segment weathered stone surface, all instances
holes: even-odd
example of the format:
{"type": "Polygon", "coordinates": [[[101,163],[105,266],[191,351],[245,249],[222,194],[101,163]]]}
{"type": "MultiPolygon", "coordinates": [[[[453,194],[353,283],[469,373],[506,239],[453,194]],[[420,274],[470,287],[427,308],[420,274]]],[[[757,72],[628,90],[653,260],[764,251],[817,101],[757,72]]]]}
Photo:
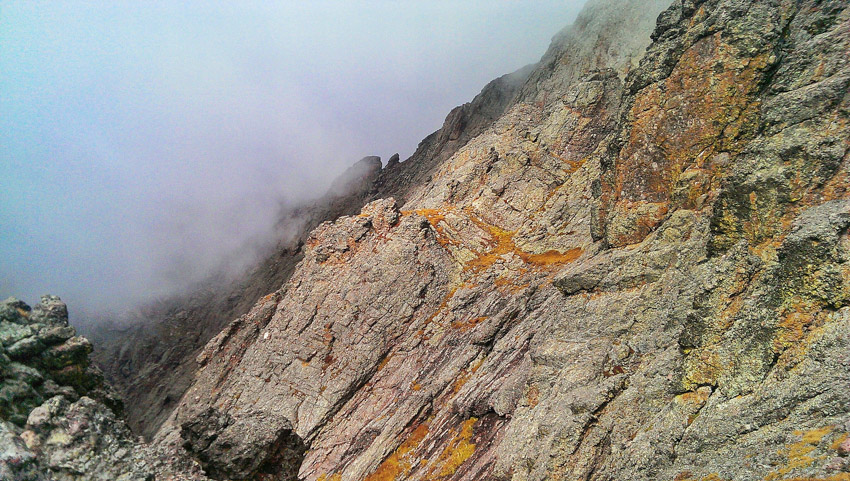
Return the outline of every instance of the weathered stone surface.
{"type": "Polygon", "coordinates": [[[32,310],[29,317],[29,323],[44,324],[50,326],[58,326],[63,327],[68,325],[68,312],[67,307],[58,296],[46,295],[41,297],[40,302],[32,310]]]}
{"type": "Polygon", "coordinates": [[[311,438],[326,420],[375,374],[388,349],[403,338],[413,325],[424,327],[427,316],[419,315],[421,305],[437,306],[445,296],[446,274],[451,264],[424,216],[400,214],[392,200],[370,203],[360,216],[343,218],[340,225],[323,224],[308,241],[302,269],[290,282],[283,304],[273,295],[210,343],[201,360],[208,359],[197,390],[188,391],[185,398],[196,400],[183,405],[177,418],[191,451],[200,452],[211,472],[244,478],[256,467],[277,455],[283,438],[287,445],[311,438]],[[376,268],[364,271],[345,269],[351,262],[366,263],[368,258],[376,268]],[[248,383],[238,388],[246,395],[232,398],[230,379],[248,383]],[[294,350],[278,352],[265,349],[283,342],[292,343],[294,350]],[[396,295],[401,288],[419,293],[409,298],[396,295]],[[233,377],[233,369],[252,373],[249,378],[233,377]],[[213,440],[198,435],[208,431],[216,432],[213,440]],[[313,289],[316,282],[327,286],[327,290],[313,289]],[[199,390],[216,385],[214,394],[199,390]],[[250,458],[251,469],[241,463],[250,458]]]}
{"type": "Polygon", "coordinates": [[[0,479],[31,481],[69,481],[98,480],[149,481],[163,479],[202,481],[206,479],[198,465],[190,460],[177,447],[166,445],[152,447],[139,443],[120,418],[121,403],[108,386],[104,385],[102,375],[89,365],[88,355],[92,345],[84,338],[75,336],[75,329],[67,325],[67,309],[57,296],[44,296],[40,305],[33,309],[15,298],[0,303],[0,311],[8,312],[11,305],[17,313],[32,313],[16,320],[28,322],[27,326],[5,321],[0,322],[0,338],[15,342],[7,348],[0,347],[0,479]]]}
{"type": "Polygon", "coordinates": [[[27,325],[22,325],[5,321],[0,321],[0,343],[7,348],[21,340],[29,337],[34,334],[31,327],[27,325]]]}
{"type": "Polygon", "coordinates": [[[6,350],[8,356],[13,359],[23,359],[32,357],[42,352],[46,347],[37,336],[31,336],[22,339],[9,346],[6,350]]]}
{"type": "Polygon", "coordinates": [[[0,476],[2,479],[26,481],[39,481],[47,479],[44,473],[38,470],[35,454],[28,449],[23,439],[16,435],[15,427],[6,421],[0,422],[0,476]]]}
{"type": "Polygon", "coordinates": [[[61,343],[70,339],[77,333],[74,328],[70,326],[53,326],[42,328],[39,333],[39,338],[44,344],[49,346],[61,343]]]}
{"type": "Polygon", "coordinates": [[[51,399],[31,412],[23,435],[28,448],[39,454],[38,460],[45,474],[51,479],[87,479],[154,480],[153,473],[145,467],[144,451],[135,444],[135,440],[124,425],[115,419],[115,415],[102,404],[84,396],[72,404],[60,396],[51,399]]]}
{"type": "MultiPolygon", "coordinates": [[[[173,444],[178,437],[214,477],[323,480],[624,479],[728,480],[849,479],[845,448],[850,418],[850,243],[848,47],[850,40],[850,7],[842,1],[676,1],[659,18],[645,56],[640,57],[661,4],[595,1],[571,33],[563,33],[497,118],[428,167],[428,176],[405,191],[401,208],[388,198],[367,205],[361,213],[318,226],[305,243],[305,257],[289,281],[216,336],[198,357],[203,368],[158,437],[173,444]],[[644,42],[624,38],[646,27],[644,42]]],[[[451,115],[437,138],[446,145],[462,138],[463,110],[451,115]]]]}

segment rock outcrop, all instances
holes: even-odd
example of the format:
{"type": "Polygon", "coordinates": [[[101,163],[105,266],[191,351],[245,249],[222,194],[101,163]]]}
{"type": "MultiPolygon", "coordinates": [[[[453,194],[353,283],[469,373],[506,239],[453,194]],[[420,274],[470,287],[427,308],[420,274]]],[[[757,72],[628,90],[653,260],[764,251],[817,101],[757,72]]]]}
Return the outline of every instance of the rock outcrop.
{"type": "Polygon", "coordinates": [[[61,395],[73,401],[83,395],[99,399],[120,413],[121,403],[103,382],[102,376],[89,362],[88,356],[92,350],[92,344],[85,338],[76,336],[75,329],[68,324],[68,312],[64,303],[56,296],[43,296],[39,304],[32,308],[23,302],[13,298],[0,302],[0,342],[2,349],[0,356],[0,373],[2,377],[0,388],[0,417],[20,427],[26,424],[30,411],[47,399],[61,395]]]}
{"type": "MultiPolygon", "coordinates": [[[[850,479],[846,446],[850,423],[850,198],[848,178],[850,139],[850,6],[840,0],[680,0],[662,12],[662,3],[594,1],[570,31],[563,33],[494,120],[413,173],[403,196],[375,200],[356,215],[321,224],[305,242],[304,257],[289,280],[212,339],[198,358],[202,368],[158,438],[181,443],[216,479],[392,480],[562,479],[713,480],[850,479]]],[[[461,139],[446,127],[435,139],[461,139]]]]}
{"type": "Polygon", "coordinates": [[[123,420],[122,403],[89,361],[92,346],[87,339],[77,336],[74,328],[68,324],[68,308],[58,297],[46,295],[34,308],[12,297],[0,303],[0,479],[14,481],[87,481],[94,480],[151,481],[155,480],[196,481],[208,480],[197,462],[188,457],[179,446],[162,443],[156,447],[143,444],[130,431],[123,420]]]}

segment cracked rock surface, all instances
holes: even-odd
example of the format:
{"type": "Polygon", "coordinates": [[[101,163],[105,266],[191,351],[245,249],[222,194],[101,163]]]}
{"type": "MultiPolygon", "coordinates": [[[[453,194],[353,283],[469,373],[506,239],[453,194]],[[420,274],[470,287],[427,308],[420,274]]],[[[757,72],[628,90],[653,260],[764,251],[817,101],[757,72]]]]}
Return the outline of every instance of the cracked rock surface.
{"type": "Polygon", "coordinates": [[[150,446],[132,439],[116,412],[119,405],[86,365],[91,345],[68,328],[65,305],[50,296],[32,310],[15,299],[0,304],[1,370],[0,473],[36,480],[48,468],[56,479],[211,479],[342,481],[439,480],[646,480],[707,481],[850,480],[850,66],[850,7],[845,0],[710,0],[640,1],[592,0],[573,26],[559,33],[539,64],[492,82],[474,101],[457,108],[408,161],[363,159],[352,187],[362,209],[322,223],[305,236],[299,264],[277,277],[281,282],[211,339],[197,356],[197,373],[172,412],[157,404],[155,418],[171,413],[150,446]]]}
{"type": "Polygon", "coordinates": [[[129,430],[123,420],[123,404],[103,379],[98,370],[90,365],[89,356],[92,346],[86,338],[77,336],[74,328],[69,325],[67,307],[58,297],[47,295],[33,308],[12,297],[0,303],[0,479],[18,481],[79,481],[94,480],[151,481],[158,479],[201,481],[206,479],[197,463],[183,454],[179,447],[164,442],[155,447],[143,444],[129,430]]]}
{"type": "Polygon", "coordinates": [[[846,447],[850,421],[850,261],[848,171],[850,96],[850,9],[844,1],[685,0],[668,2],[592,2],[573,27],[560,34],[501,116],[435,165],[427,180],[411,187],[400,202],[389,197],[369,204],[358,214],[320,225],[307,240],[304,259],[287,282],[213,339],[200,356],[201,371],[159,436],[179,436],[210,472],[237,478],[329,480],[619,479],[723,480],[850,479],[846,447]]]}

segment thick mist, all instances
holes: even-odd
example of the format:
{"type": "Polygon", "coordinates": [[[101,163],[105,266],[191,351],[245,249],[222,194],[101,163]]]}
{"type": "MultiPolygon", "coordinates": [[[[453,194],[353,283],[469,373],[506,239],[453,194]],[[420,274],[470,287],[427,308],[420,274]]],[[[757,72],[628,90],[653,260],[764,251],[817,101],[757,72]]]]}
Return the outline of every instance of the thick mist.
{"type": "Polygon", "coordinates": [[[469,100],[491,79],[539,59],[555,32],[572,21],[584,1],[490,2],[191,2],[4,2],[0,11],[0,298],[13,295],[31,303],[47,292],[61,296],[76,313],[122,309],[138,302],[177,292],[215,272],[237,272],[254,261],[258,251],[281,235],[274,222],[282,206],[300,204],[322,194],[336,175],[365,155],[408,157],[423,137],[440,127],[449,109],[469,100]]]}

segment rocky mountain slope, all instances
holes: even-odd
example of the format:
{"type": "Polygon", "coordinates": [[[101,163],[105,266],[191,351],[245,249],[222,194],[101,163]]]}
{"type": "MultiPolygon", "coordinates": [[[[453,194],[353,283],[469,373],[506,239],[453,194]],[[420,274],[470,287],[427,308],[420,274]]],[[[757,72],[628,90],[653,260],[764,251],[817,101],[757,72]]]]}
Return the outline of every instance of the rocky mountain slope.
{"type": "Polygon", "coordinates": [[[391,156],[385,167],[376,156],[364,157],[334,181],[326,195],[314,202],[285,209],[280,215],[279,230],[285,234],[264,260],[238,280],[214,278],[186,294],[181,294],[136,308],[121,319],[92,321],[86,333],[98,348],[93,355],[94,361],[126,400],[128,421],[132,429],[150,438],[169,415],[191,382],[197,367],[194,359],[206,343],[232,320],[246,313],[262,297],[279,289],[289,278],[303,255],[303,245],[310,232],[322,222],[357,213],[370,200],[393,196],[402,201],[413,186],[426,183],[437,166],[468,141],[490,126],[510,105],[532,70],[530,66],[490,82],[472,101],[452,110],[442,127],[422,141],[413,155],[404,162],[399,162],[398,154],[391,156]]]}
{"type": "Polygon", "coordinates": [[[170,413],[189,385],[196,370],[195,358],[199,350],[231,320],[247,312],[259,298],[275,290],[287,280],[302,256],[301,247],[308,232],[325,219],[358,212],[381,169],[381,162],[376,158],[368,156],[353,166],[336,181],[327,196],[317,205],[299,207],[282,212],[279,229],[284,235],[265,259],[239,279],[214,278],[187,293],[183,293],[136,308],[120,319],[90,321],[86,333],[97,347],[92,358],[126,401],[128,421],[134,430],[148,437],[152,436],[170,413]]]}
{"type": "Polygon", "coordinates": [[[601,30],[616,38],[634,18],[622,2],[596,2],[570,33],[560,37],[507,112],[445,160],[401,202],[387,199],[370,203],[360,214],[320,225],[307,240],[304,258],[288,282],[215,337],[199,357],[202,369],[160,437],[180,437],[213,477],[328,480],[447,479],[847,479],[848,367],[850,207],[847,190],[850,11],[845,1],[679,1],[659,15],[647,53],[636,67],[616,39],[600,45],[601,30]],[[603,22],[592,14],[608,8],[603,22]]]}
{"type": "MultiPolygon", "coordinates": [[[[203,320],[205,332],[187,342],[165,338],[162,348],[173,360],[147,359],[142,348],[118,359],[137,361],[124,375],[139,412],[135,419],[155,425],[167,416],[152,445],[136,445],[114,415],[89,416],[99,435],[138,447],[131,458],[114,455],[109,474],[101,461],[74,469],[64,479],[127,479],[400,480],[850,480],[850,54],[850,5],[840,0],[591,0],[574,25],[558,34],[540,64],[490,83],[474,101],[453,111],[440,131],[425,139],[411,159],[378,169],[377,159],[363,159],[351,197],[318,207],[288,260],[266,265],[270,276],[248,276],[255,289],[238,298],[235,314],[256,302],[210,340],[197,357],[197,374],[187,360],[220,320],[204,320],[204,311],[186,311],[181,329],[203,320]],[[149,387],[173,379],[192,384],[179,400],[143,395],[140,372],[155,373],[149,387]],[[178,378],[163,372],[175,365],[184,369],[178,378]]],[[[3,466],[17,473],[53,457],[52,429],[81,413],[109,411],[87,391],[55,393],[15,370],[3,369],[3,384],[32,386],[27,402],[6,403],[3,439],[3,466]]],[[[42,366],[34,352],[8,361],[42,366]]]]}

